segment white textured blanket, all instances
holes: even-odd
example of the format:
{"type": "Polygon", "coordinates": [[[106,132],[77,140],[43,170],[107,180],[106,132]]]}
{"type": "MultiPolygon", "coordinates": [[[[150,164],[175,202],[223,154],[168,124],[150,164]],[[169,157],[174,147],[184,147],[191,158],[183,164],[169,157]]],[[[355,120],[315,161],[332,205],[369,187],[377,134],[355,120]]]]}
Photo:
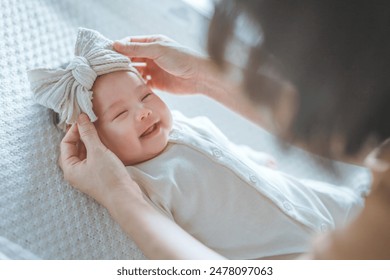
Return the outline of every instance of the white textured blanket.
{"type": "MultiPolygon", "coordinates": [[[[72,55],[77,30],[79,26],[95,29],[111,39],[117,39],[129,35],[163,33],[186,45],[202,51],[206,20],[180,0],[148,1],[136,0],[100,1],[84,0],[53,1],[45,0],[0,0],[0,236],[26,249],[39,258],[48,259],[143,259],[143,255],[102,207],[64,182],[61,171],[57,165],[58,148],[62,135],[51,123],[51,117],[48,110],[33,103],[32,96],[27,80],[26,69],[42,66],[55,66],[66,62],[72,55]]],[[[172,109],[178,109],[191,116],[202,114],[207,115],[236,142],[269,152],[277,158],[280,168],[301,177],[320,179],[334,183],[357,184],[361,180],[367,180],[367,172],[363,169],[345,165],[338,165],[348,175],[338,179],[322,171],[310,161],[310,156],[295,148],[287,154],[280,149],[272,136],[204,97],[178,97],[162,94],[172,109]],[[358,175],[366,178],[356,179],[358,175]]],[[[8,255],[5,251],[0,246],[0,255],[8,255]]],[[[24,257],[13,254],[14,259],[24,257]]]]}

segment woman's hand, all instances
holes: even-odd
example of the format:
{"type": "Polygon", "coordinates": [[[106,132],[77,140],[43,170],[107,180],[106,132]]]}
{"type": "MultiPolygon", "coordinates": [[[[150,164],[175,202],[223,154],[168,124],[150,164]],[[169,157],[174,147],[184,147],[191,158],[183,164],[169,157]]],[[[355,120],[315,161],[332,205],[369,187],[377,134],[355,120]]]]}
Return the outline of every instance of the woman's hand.
{"type": "Polygon", "coordinates": [[[153,35],[149,36],[128,37],[114,43],[114,49],[119,52],[127,56],[134,62],[145,62],[147,67],[137,67],[142,76],[147,80],[149,85],[153,88],[174,93],[202,93],[202,87],[203,81],[202,77],[208,70],[213,71],[208,65],[212,64],[208,59],[181,45],[167,37],[160,35],[153,35]]]}
{"type": "Polygon", "coordinates": [[[63,171],[65,180],[82,192],[90,196],[105,207],[109,209],[114,198],[130,192],[132,196],[142,198],[141,192],[139,188],[131,178],[120,159],[104,146],[100,140],[94,126],[85,114],[80,114],[77,124],[72,125],[61,142],[59,164],[63,171]]]}
{"type": "Polygon", "coordinates": [[[152,35],[150,36],[128,37],[114,43],[114,49],[119,52],[127,56],[134,62],[146,62],[146,67],[136,67],[142,76],[147,80],[147,75],[151,78],[148,83],[151,87],[171,93],[186,93],[190,94],[199,93],[203,94],[213,99],[254,122],[259,124],[266,129],[270,127],[259,113],[257,108],[243,95],[239,80],[231,77],[239,77],[240,70],[231,66],[226,73],[222,72],[210,59],[203,57],[187,48],[180,45],[176,42],[162,35],[152,35]]]}

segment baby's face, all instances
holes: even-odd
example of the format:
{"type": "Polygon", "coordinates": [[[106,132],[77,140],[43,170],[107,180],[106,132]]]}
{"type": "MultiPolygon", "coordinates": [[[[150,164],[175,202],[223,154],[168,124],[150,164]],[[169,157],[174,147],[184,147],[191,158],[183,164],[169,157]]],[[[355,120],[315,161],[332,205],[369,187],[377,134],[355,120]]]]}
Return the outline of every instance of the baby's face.
{"type": "Polygon", "coordinates": [[[95,125],[99,135],[103,143],[122,160],[125,165],[132,165],[153,158],[163,151],[168,142],[168,136],[172,126],[172,117],[170,112],[165,103],[156,95],[151,90],[137,75],[131,72],[121,71],[118,71],[99,76],[96,80],[93,87],[93,109],[98,118],[95,125]]]}

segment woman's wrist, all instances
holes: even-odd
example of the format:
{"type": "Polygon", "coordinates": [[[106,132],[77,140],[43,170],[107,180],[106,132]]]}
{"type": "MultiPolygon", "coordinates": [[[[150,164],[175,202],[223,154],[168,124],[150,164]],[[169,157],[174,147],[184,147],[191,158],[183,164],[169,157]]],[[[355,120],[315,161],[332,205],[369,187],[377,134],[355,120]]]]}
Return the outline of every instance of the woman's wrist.
{"type": "Polygon", "coordinates": [[[242,77],[242,70],[236,66],[231,64],[227,66],[225,71],[221,71],[215,63],[209,59],[205,58],[199,62],[198,80],[197,88],[199,93],[201,93],[207,96],[247,119],[269,130],[271,129],[266,122],[264,116],[260,112],[258,107],[254,106],[244,93],[242,77]]]}
{"type": "Polygon", "coordinates": [[[229,88],[229,83],[225,81],[225,78],[221,71],[215,63],[208,58],[201,58],[198,64],[198,68],[197,87],[197,92],[201,93],[209,97],[218,101],[220,100],[222,96],[228,96],[231,89],[231,84],[229,88]]]}
{"type": "Polygon", "coordinates": [[[115,220],[120,219],[121,212],[126,205],[130,205],[136,209],[137,205],[145,202],[142,192],[139,187],[135,182],[131,180],[131,181],[122,184],[118,184],[115,186],[111,186],[111,188],[107,190],[107,192],[102,203],[104,207],[108,210],[115,220]]]}
{"type": "Polygon", "coordinates": [[[223,257],[216,253],[194,238],[175,223],[160,212],[142,196],[135,195],[128,189],[123,194],[117,193],[113,202],[110,206],[109,212],[116,222],[120,225],[124,232],[130,236],[147,258],[154,259],[221,259],[223,257]]]}

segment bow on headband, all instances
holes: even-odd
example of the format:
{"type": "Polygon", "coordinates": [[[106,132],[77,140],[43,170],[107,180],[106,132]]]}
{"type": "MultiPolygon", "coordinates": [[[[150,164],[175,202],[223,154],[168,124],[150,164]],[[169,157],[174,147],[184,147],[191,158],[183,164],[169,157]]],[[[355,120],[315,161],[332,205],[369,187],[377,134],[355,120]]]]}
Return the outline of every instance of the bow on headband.
{"type": "Polygon", "coordinates": [[[51,69],[45,68],[36,69],[28,71],[28,78],[37,103],[49,108],[58,113],[60,118],[58,126],[65,131],[67,124],[72,124],[76,122],[79,115],[82,112],[86,113],[93,122],[97,119],[92,109],[92,103],[91,101],[93,92],[91,90],[97,76],[109,73],[116,71],[125,70],[134,72],[138,74],[137,70],[132,66],[129,58],[114,51],[112,47],[113,42],[106,38],[96,31],[83,28],[79,28],[75,49],[75,56],[69,64],[64,68],[51,69]]]}

